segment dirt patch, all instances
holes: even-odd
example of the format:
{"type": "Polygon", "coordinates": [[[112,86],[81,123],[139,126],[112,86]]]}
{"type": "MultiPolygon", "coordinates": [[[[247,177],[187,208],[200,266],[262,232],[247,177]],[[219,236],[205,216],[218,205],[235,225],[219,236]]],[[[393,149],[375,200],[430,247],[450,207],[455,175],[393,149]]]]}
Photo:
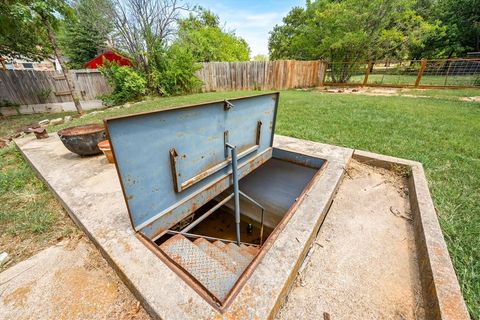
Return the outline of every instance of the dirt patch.
{"type": "Polygon", "coordinates": [[[320,319],[327,313],[331,319],[424,319],[424,314],[414,238],[414,234],[409,204],[407,184],[403,175],[352,161],[349,166],[330,210],[316,240],[313,253],[307,266],[300,274],[280,312],[276,319],[320,319]]]}
{"type": "Polygon", "coordinates": [[[150,318],[145,311],[94,247],[85,238],[78,238],[47,249],[0,274],[0,313],[3,319],[132,319],[146,320],[150,318]]]}
{"type": "Polygon", "coordinates": [[[462,101],[473,102],[480,102],[480,96],[473,96],[471,97],[465,97],[461,99],[462,101]]]}
{"type": "MultiPolygon", "coordinates": [[[[430,98],[429,96],[420,94],[412,94],[410,89],[399,88],[369,87],[347,87],[341,88],[329,87],[325,87],[323,92],[332,93],[355,94],[361,95],[372,96],[398,96],[414,98],[430,98]]],[[[416,89],[416,92],[419,93],[422,89],[416,89]]]]}
{"type": "Polygon", "coordinates": [[[402,89],[396,88],[383,88],[361,87],[326,87],[322,90],[327,93],[334,93],[353,94],[357,94],[373,96],[398,96],[402,89]]]}

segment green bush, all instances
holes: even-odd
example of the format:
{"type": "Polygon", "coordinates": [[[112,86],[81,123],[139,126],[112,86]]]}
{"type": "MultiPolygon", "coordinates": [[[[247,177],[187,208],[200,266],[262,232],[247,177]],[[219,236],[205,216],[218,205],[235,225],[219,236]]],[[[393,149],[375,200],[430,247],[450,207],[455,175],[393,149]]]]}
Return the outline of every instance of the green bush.
{"type": "Polygon", "coordinates": [[[100,68],[100,70],[105,77],[107,81],[113,89],[112,93],[101,97],[102,101],[107,105],[116,105],[141,98],[146,92],[146,81],[143,76],[132,68],[127,66],[120,66],[115,63],[105,63],[104,67],[100,68]]]}
{"type": "Polygon", "coordinates": [[[155,51],[155,55],[151,61],[152,72],[150,73],[149,84],[150,89],[155,93],[164,96],[175,95],[194,92],[203,83],[195,76],[195,72],[202,67],[194,61],[196,60],[188,49],[175,45],[166,50],[158,47],[155,51]]]}

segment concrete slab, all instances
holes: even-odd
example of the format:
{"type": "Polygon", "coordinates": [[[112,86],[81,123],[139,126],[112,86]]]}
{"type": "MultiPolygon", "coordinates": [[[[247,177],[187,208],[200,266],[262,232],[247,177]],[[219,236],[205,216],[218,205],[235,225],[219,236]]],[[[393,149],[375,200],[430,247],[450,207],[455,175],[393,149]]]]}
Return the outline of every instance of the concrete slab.
{"type": "Polygon", "coordinates": [[[275,137],[274,146],[294,151],[308,154],[328,160],[322,174],[297,208],[295,213],[286,225],[229,307],[222,314],[210,305],[142,243],[136,237],[131,227],[115,169],[102,157],[81,158],[69,152],[54,134],[49,139],[39,140],[29,137],[15,141],[25,157],[53,191],[74,220],[86,233],[148,311],[153,317],[167,319],[262,319],[271,318],[275,315],[316,235],[329,207],[334,193],[343,175],[346,164],[352,156],[353,150],[279,136],[275,137]]]}
{"type": "Polygon", "coordinates": [[[46,249],[34,256],[0,273],[0,310],[1,318],[6,320],[13,319],[129,319],[145,320],[149,319],[148,315],[138,304],[133,296],[111,269],[95,248],[84,239],[73,239],[46,249]]]}

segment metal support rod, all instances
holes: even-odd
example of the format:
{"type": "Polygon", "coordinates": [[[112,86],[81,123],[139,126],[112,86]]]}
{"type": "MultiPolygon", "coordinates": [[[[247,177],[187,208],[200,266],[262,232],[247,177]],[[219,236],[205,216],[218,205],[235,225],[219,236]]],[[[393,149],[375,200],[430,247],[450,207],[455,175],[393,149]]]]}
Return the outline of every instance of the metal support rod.
{"type": "Polygon", "coordinates": [[[263,242],[263,238],[264,220],[264,214],[265,208],[259,203],[248,195],[243,192],[244,191],[239,190],[240,195],[242,196],[252,203],[257,206],[261,209],[261,217],[260,236],[260,244],[261,246],[263,242]]]}
{"type": "Polygon", "coordinates": [[[232,193],[209,210],[193,222],[180,231],[182,234],[186,233],[192,229],[205,219],[210,215],[217,210],[222,206],[233,198],[234,194],[232,193]]]}
{"type": "Polygon", "coordinates": [[[240,245],[241,241],[240,236],[240,215],[239,186],[238,182],[237,161],[237,156],[236,147],[227,143],[226,146],[231,149],[232,172],[233,184],[234,194],[235,212],[236,234],[237,245],[240,245]]]}
{"type": "Polygon", "coordinates": [[[261,220],[260,237],[260,247],[263,243],[263,239],[264,225],[264,210],[262,207],[261,212],[261,220]]]}

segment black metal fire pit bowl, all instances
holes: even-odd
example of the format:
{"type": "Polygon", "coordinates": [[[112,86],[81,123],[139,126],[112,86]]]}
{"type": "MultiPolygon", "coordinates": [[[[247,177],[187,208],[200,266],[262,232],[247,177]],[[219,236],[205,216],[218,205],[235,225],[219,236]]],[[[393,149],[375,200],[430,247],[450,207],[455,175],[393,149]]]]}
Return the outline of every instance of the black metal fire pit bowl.
{"type": "Polygon", "coordinates": [[[105,128],[103,124],[88,124],[86,125],[76,126],[63,129],[58,132],[59,137],[65,146],[68,150],[81,156],[85,156],[94,155],[101,153],[101,150],[97,146],[99,142],[106,139],[106,133],[105,128]]]}

